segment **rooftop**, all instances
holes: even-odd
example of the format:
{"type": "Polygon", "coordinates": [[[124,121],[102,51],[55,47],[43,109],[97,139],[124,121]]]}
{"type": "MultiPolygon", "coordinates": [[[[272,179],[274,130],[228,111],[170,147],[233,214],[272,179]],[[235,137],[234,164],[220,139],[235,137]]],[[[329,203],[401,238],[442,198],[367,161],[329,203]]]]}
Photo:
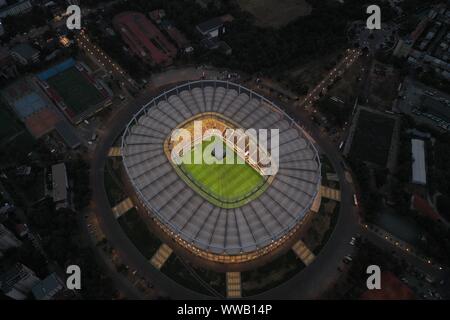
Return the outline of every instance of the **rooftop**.
{"type": "Polygon", "coordinates": [[[417,139],[412,139],[412,156],[413,160],[412,171],[412,182],[416,184],[426,185],[427,183],[426,165],[425,160],[425,141],[417,139]]]}
{"type": "Polygon", "coordinates": [[[114,17],[113,19],[115,28],[120,32],[123,39],[137,56],[145,60],[150,60],[157,64],[170,64],[177,53],[177,49],[172,45],[155,25],[141,13],[135,12],[124,12],[114,17]]]}
{"type": "Polygon", "coordinates": [[[217,17],[213,18],[197,25],[197,29],[203,34],[204,34],[217,29],[223,26],[224,22],[221,17],[217,17]]]}
{"type": "Polygon", "coordinates": [[[11,51],[16,53],[28,60],[30,60],[34,57],[39,54],[39,51],[31,46],[30,44],[26,43],[22,43],[15,46],[11,49],[11,51]]]}
{"type": "Polygon", "coordinates": [[[33,296],[38,300],[49,300],[62,290],[63,290],[63,286],[60,279],[59,279],[55,273],[53,273],[46,278],[35,285],[32,289],[33,296]]]}
{"type": "Polygon", "coordinates": [[[54,202],[57,202],[66,201],[67,199],[68,180],[67,178],[66,167],[64,163],[60,163],[52,166],[53,186],[53,194],[54,202]]]}

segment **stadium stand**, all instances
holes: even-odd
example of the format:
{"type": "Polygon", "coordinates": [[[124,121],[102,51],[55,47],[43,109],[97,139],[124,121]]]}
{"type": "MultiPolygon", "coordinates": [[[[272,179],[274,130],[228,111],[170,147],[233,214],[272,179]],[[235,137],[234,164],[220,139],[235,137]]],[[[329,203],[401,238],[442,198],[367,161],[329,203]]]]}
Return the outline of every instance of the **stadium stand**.
{"type": "Polygon", "coordinates": [[[164,93],[147,104],[128,125],[122,140],[122,152],[125,169],[139,199],[148,210],[149,214],[157,219],[163,228],[179,237],[184,245],[192,251],[214,261],[226,261],[230,256],[234,256],[232,262],[247,261],[267,252],[288,238],[309,212],[314,201],[318,195],[321,178],[320,162],[316,148],[299,127],[284,113],[269,101],[255,93],[241,86],[227,82],[217,81],[199,81],[182,85],[164,93]],[[174,170],[163,148],[166,139],[177,126],[189,119],[204,112],[215,112],[225,116],[245,129],[280,129],[280,167],[268,189],[257,198],[239,208],[226,209],[216,206],[189,187],[174,170]]]}

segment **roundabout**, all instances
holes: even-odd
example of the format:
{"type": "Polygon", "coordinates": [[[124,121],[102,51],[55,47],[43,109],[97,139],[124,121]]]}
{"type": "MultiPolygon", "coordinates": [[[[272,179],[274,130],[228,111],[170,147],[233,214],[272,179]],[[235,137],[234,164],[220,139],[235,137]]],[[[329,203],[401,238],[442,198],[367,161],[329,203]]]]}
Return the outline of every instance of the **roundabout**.
{"type": "MultiPolygon", "coordinates": [[[[155,268],[137,249],[121,229],[108,200],[102,176],[104,167],[111,149],[124,132],[120,155],[123,161],[126,190],[139,212],[147,215],[156,229],[155,233],[175,254],[192,263],[217,272],[231,273],[252,270],[270,263],[299,244],[312,216],[317,212],[322,193],[321,182],[321,164],[319,152],[328,156],[340,180],[341,207],[334,231],[318,255],[314,256],[301,271],[286,282],[261,294],[260,298],[314,298],[330,285],[331,278],[336,277],[336,268],[344,253],[348,253],[347,238],[357,227],[357,217],[351,203],[352,193],[351,187],[344,177],[345,172],[339,155],[334,160],[330,153],[338,154],[334,147],[324,139],[306,118],[301,128],[298,123],[270,101],[250,90],[232,83],[212,81],[202,81],[180,85],[158,95],[146,96],[119,112],[111,121],[94,154],[91,174],[97,218],[106,237],[126,263],[171,298],[209,298],[180,285],[155,268]],[[171,131],[192,118],[219,109],[228,94],[235,96],[229,103],[230,109],[219,110],[231,123],[245,129],[258,125],[258,120],[265,121],[258,126],[280,129],[280,146],[288,146],[280,155],[280,168],[260,194],[231,208],[222,207],[190,185],[186,177],[179,175],[164,150],[165,142],[171,131]],[[233,105],[234,100],[241,101],[241,105],[233,105]],[[223,92],[222,100],[216,93],[223,92]]],[[[218,175],[222,178],[228,176],[226,172],[218,175]]]]}

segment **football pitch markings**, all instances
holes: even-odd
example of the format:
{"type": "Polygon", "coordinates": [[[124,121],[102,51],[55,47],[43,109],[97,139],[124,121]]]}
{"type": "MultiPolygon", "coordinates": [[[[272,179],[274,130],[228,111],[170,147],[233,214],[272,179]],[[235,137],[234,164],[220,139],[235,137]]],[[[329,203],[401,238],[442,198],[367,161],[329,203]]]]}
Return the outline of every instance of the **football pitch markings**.
{"type": "Polygon", "coordinates": [[[252,167],[241,159],[238,161],[238,156],[235,151],[231,150],[228,146],[224,145],[224,151],[227,150],[223,163],[219,163],[207,164],[213,162],[215,156],[212,154],[204,153],[205,148],[210,144],[215,142],[214,141],[204,141],[196,145],[189,154],[185,155],[185,159],[190,157],[192,164],[187,164],[185,160],[181,166],[183,171],[191,181],[213,197],[220,201],[228,202],[239,201],[252,196],[256,192],[265,184],[266,180],[252,167]],[[193,164],[194,156],[203,159],[202,164],[193,164]],[[233,164],[227,164],[227,156],[234,155],[234,160],[233,164]]]}

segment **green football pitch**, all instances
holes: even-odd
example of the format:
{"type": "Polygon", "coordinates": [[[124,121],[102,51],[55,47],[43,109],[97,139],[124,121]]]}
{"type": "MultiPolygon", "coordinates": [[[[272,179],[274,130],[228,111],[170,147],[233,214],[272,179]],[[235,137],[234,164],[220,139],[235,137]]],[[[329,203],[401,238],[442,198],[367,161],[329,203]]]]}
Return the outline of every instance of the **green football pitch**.
{"type": "Polygon", "coordinates": [[[263,191],[266,180],[263,176],[239,157],[234,151],[224,144],[224,150],[227,150],[223,163],[218,163],[208,164],[214,160],[218,160],[211,151],[212,144],[210,148],[206,148],[215,141],[204,141],[195,146],[190,153],[185,155],[181,167],[182,171],[190,181],[187,181],[193,188],[213,203],[222,207],[237,207],[255,198],[263,191]],[[234,160],[233,164],[227,164],[227,156],[233,155],[234,160]],[[194,157],[199,157],[196,159],[203,159],[202,164],[194,164],[194,157]],[[191,164],[187,163],[188,159],[191,159],[191,164]]]}
{"type": "Polygon", "coordinates": [[[77,115],[102,102],[104,98],[100,91],[85,78],[83,74],[74,67],[72,67],[48,79],[47,81],[51,87],[55,89],[58,94],[62,97],[65,102],[72,110],[77,115]]]}

